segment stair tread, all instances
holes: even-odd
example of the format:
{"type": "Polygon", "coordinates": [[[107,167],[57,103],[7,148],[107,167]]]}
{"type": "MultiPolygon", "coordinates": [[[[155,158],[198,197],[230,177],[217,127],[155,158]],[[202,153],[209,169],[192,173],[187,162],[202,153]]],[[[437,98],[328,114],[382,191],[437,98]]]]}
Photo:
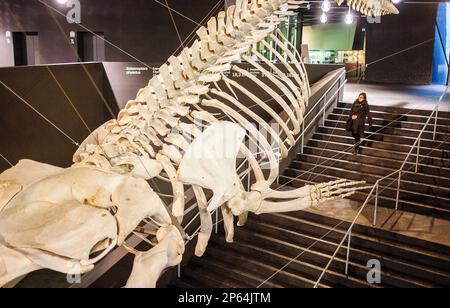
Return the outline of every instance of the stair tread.
{"type": "MultiPolygon", "coordinates": [[[[288,262],[295,263],[298,265],[307,267],[316,270],[320,274],[323,270],[323,268],[302,260],[300,259],[293,260],[289,257],[279,253],[275,251],[269,250],[262,247],[256,245],[248,241],[241,240],[234,245],[244,247],[250,247],[255,250],[259,251],[261,255],[266,254],[271,256],[276,257],[285,261],[284,265],[288,265],[283,270],[289,270],[288,262]]],[[[346,277],[345,274],[334,271],[327,271],[331,275],[336,276],[342,279],[349,279],[355,283],[367,286],[369,286],[367,282],[357,278],[351,277],[346,277]]],[[[298,248],[301,246],[295,245],[281,240],[279,241],[290,246],[294,248],[298,248]]],[[[241,229],[237,232],[247,232],[249,230],[241,229]]],[[[321,254],[326,257],[332,257],[328,255],[321,254]]],[[[319,277],[319,274],[315,279],[316,281],[319,277]]],[[[313,284],[316,282],[308,280],[313,284]]],[[[351,265],[358,266],[357,264],[353,264],[351,265]]],[[[234,249],[239,250],[239,247],[234,249]]],[[[328,285],[332,282],[327,282],[328,285]]],[[[276,238],[272,240],[277,240],[276,238]]],[[[323,280],[324,282],[327,280],[323,280]]],[[[246,256],[250,257],[249,255],[246,256]]]]}
{"type": "MultiPolygon", "coordinates": [[[[353,230],[352,235],[366,240],[375,241],[379,243],[400,248],[406,251],[410,251],[418,254],[425,255],[435,258],[450,262],[450,256],[448,255],[435,252],[430,252],[429,250],[423,249],[419,247],[408,245],[403,243],[395,242],[384,239],[377,238],[369,236],[353,230]]],[[[270,214],[276,217],[282,217],[289,220],[294,221],[298,223],[306,224],[310,225],[324,229],[330,230],[330,227],[332,228],[335,226],[330,226],[322,223],[314,221],[315,222],[308,221],[301,218],[296,217],[285,214],[270,214]]],[[[342,234],[342,238],[348,230],[341,229],[337,228],[332,231],[342,234]]],[[[367,228],[371,228],[371,227],[359,225],[361,227],[367,228]]],[[[403,260],[404,263],[408,263],[407,260],[403,260]]],[[[446,273],[450,275],[450,270],[446,273]]],[[[289,232],[298,232],[289,230],[289,232]]]]}
{"type": "MultiPolygon", "coordinates": [[[[377,176],[381,178],[390,174],[400,169],[401,168],[396,168],[377,165],[372,164],[368,163],[360,163],[352,161],[333,158],[323,157],[312,154],[303,154],[303,156],[317,159],[318,166],[329,166],[327,165],[323,165],[323,161],[332,162],[338,162],[347,164],[355,166],[355,165],[360,166],[367,166],[371,168],[375,168],[386,171],[385,175],[374,174],[373,172],[373,176],[377,176]],[[320,160],[322,163],[319,163],[320,160]]],[[[450,181],[450,177],[439,175],[434,175],[418,172],[416,173],[411,166],[410,169],[404,169],[401,174],[405,174],[417,176],[422,176],[431,179],[438,179],[446,181],[450,181]]],[[[409,183],[423,184],[428,186],[450,191],[450,185],[447,187],[433,184],[418,182],[418,183],[411,180],[403,180],[409,183]]],[[[292,163],[311,163],[309,162],[298,159],[294,159],[292,163]]]]}
{"type": "MultiPolygon", "coordinates": [[[[207,251],[205,256],[207,256],[210,258],[214,258],[213,254],[217,249],[222,255],[227,254],[233,255],[232,257],[227,259],[227,263],[229,267],[234,269],[243,267],[247,263],[251,263],[251,265],[259,267],[259,270],[264,269],[269,273],[272,274],[278,271],[278,268],[274,267],[269,264],[265,264],[259,261],[254,258],[244,258],[238,254],[233,254],[233,252],[229,250],[223,251],[223,244],[226,242],[221,238],[215,237],[211,243],[209,251],[207,251]]],[[[263,275],[261,272],[255,273],[256,269],[252,267],[246,267],[246,272],[250,272],[254,275],[257,275],[258,284],[252,287],[257,287],[263,283],[265,287],[269,287],[273,285],[284,286],[271,280],[266,281],[270,276],[263,275]]],[[[284,275],[301,282],[307,285],[313,286],[315,282],[305,278],[282,270],[279,274],[284,275]]],[[[217,258],[215,258],[214,263],[216,262],[217,258]]]]}
{"type": "MultiPolygon", "coordinates": [[[[438,210],[442,212],[444,212],[450,215],[450,209],[441,208],[441,207],[437,208],[431,205],[420,203],[415,202],[407,200],[402,200],[401,198],[400,203],[401,204],[410,204],[421,207],[434,210],[438,210]]],[[[320,174],[309,171],[307,172],[317,176],[321,176],[330,178],[329,181],[333,181],[335,180],[342,179],[342,177],[333,176],[324,174],[320,174]]],[[[282,178],[287,178],[290,180],[305,182],[306,180],[295,178],[296,179],[283,175],[279,177],[282,178]]],[[[388,197],[381,194],[379,196],[380,199],[388,200],[394,202],[397,201],[393,198],[388,197]]],[[[318,184],[318,182],[316,181],[306,181],[310,184],[318,184]]],[[[364,193],[359,191],[354,194],[367,195],[367,193],[364,193]]]]}
{"type": "MultiPolygon", "coordinates": [[[[327,141],[316,139],[310,139],[309,143],[308,141],[308,146],[315,146],[310,143],[316,143],[320,144],[322,143],[340,146],[345,147],[345,152],[349,152],[353,150],[354,146],[353,144],[337,142],[333,141],[327,141]]],[[[362,152],[369,151],[375,151],[389,153],[395,152],[393,154],[401,155],[403,158],[398,160],[404,161],[406,159],[407,153],[403,152],[395,151],[389,151],[385,149],[380,148],[368,147],[363,144],[365,143],[363,143],[360,148],[362,152]]],[[[421,159],[431,158],[429,159],[438,159],[445,162],[447,164],[446,165],[450,166],[450,158],[445,158],[436,156],[424,155],[420,155],[421,159]]],[[[412,155],[409,159],[414,159],[413,153],[412,155]]],[[[322,147],[318,146],[316,147],[320,148],[322,147]]]]}
{"type": "MultiPolygon", "coordinates": [[[[276,242],[300,251],[307,251],[315,255],[324,257],[330,260],[332,256],[332,253],[328,254],[318,250],[315,246],[309,246],[296,244],[277,238],[271,237],[268,235],[258,233],[257,237],[261,240],[264,239],[268,241],[276,242]]],[[[312,240],[327,244],[337,248],[339,244],[325,239],[327,238],[322,239],[294,231],[285,229],[266,222],[262,223],[258,221],[251,221],[254,223],[266,226],[270,226],[270,228],[278,229],[291,234],[295,237],[299,236],[308,237],[312,240]]],[[[435,284],[417,279],[417,278],[408,276],[398,272],[387,271],[384,269],[383,275],[389,275],[390,277],[394,277],[406,279],[410,282],[419,285],[429,287],[437,286],[435,284]]],[[[418,267],[406,262],[384,255],[377,255],[378,258],[384,261],[389,260],[398,264],[402,264],[409,267],[426,271],[428,273],[433,273],[433,271],[418,267]]],[[[352,261],[352,254],[359,253],[363,253],[368,254],[368,253],[357,248],[351,247],[350,258],[350,265],[360,269],[368,269],[363,265],[352,261]]],[[[337,262],[345,263],[345,258],[341,257],[338,254],[335,259],[337,262]]],[[[335,271],[331,271],[332,274],[343,275],[340,273],[336,273],[335,271]]],[[[248,242],[248,245],[252,245],[256,247],[252,242],[248,242]]],[[[291,257],[284,256],[287,260],[291,257]]],[[[254,235],[254,229],[250,227],[253,233],[254,235]]],[[[263,251],[268,249],[260,248],[263,251]]],[[[242,242],[238,243],[242,245],[242,242]]],[[[270,252],[274,254],[276,252],[270,252]]],[[[375,255],[377,253],[371,253],[375,255]]],[[[434,273],[438,273],[436,270],[434,273]]]]}
{"type": "MultiPolygon", "coordinates": [[[[396,151],[394,152],[405,154],[404,159],[411,150],[412,146],[402,144],[398,144],[390,142],[377,140],[362,139],[361,147],[363,148],[370,147],[368,148],[383,149],[382,145],[390,146],[390,151],[396,151]],[[366,146],[365,143],[370,143],[372,146],[366,146]],[[399,149],[404,148],[401,150],[399,149]]],[[[349,136],[341,136],[329,135],[316,132],[310,141],[322,141],[339,143],[347,145],[353,147],[355,143],[353,137],[349,136]],[[326,138],[324,139],[318,139],[318,137],[326,138]]],[[[436,148],[432,148],[421,146],[421,152],[420,156],[428,156],[430,152],[435,153],[444,153],[448,152],[447,150],[435,147],[436,148]],[[422,152],[428,153],[426,155],[422,154],[422,152]]],[[[415,157],[416,151],[417,153],[416,147],[411,154],[412,157],[415,157]]]]}
{"type": "MultiPolygon", "coordinates": [[[[438,203],[443,202],[443,208],[447,209],[445,206],[447,205],[450,211],[450,203],[448,198],[435,196],[419,192],[408,190],[404,188],[400,188],[400,193],[433,198],[433,200],[429,200],[429,202],[437,201],[435,202],[438,203]]],[[[321,168],[331,169],[337,171],[342,172],[342,174],[348,174],[350,173],[356,176],[370,176],[374,178],[379,179],[383,177],[366,171],[360,170],[361,171],[348,170],[331,166],[321,166],[319,167],[315,167],[315,169],[321,168]]],[[[393,190],[397,191],[396,184],[397,186],[397,180],[393,178],[391,186],[381,185],[380,183],[380,188],[382,188],[382,191],[387,190],[393,190]]],[[[313,168],[308,168],[308,170],[293,168],[289,167],[285,170],[290,171],[303,173],[303,171],[312,174],[322,174],[320,173],[308,171],[313,168]]],[[[314,164],[302,161],[301,164],[315,166],[314,164]]],[[[369,181],[367,177],[364,177],[367,181],[368,184],[375,184],[375,181],[369,181]]],[[[431,185],[425,184],[424,185],[432,187],[431,185]]],[[[406,200],[402,199],[402,201],[410,201],[406,200]]],[[[440,188],[439,185],[435,187],[440,188]]],[[[381,191],[380,195],[383,195],[381,191]]],[[[426,202],[425,205],[429,205],[426,202]]],[[[421,202],[417,204],[422,204],[421,202]]]]}
{"type": "MultiPolygon", "coordinates": [[[[403,118],[415,118],[415,121],[411,121],[416,123],[418,119],[419,120],[422,121],[417,123],[424,123],[428,120],[429,116],[430,115],[420,115],[408,113],[408,109],[405,109],[406,113],[394,113],[386,111],[377,110],[373,110],[371,106],[371,113],[372,117],[376,117],[386,119],[387,116],[396,118],[397,119],[398,117],[403,118]]],[[[333,110],[340,111],[340,113],[334,112],[335,113],[339,114],[343,114],[343,112],[348,115],[351,109],[349,105],[349,107],[336,106],[333,110]]],[[[438,121],[450,123],[450,118],[448,117],[443,116],[438,113],[438,121]]],[[[428,112],[431,114],[431,111],[428,112]]]]}
{"type": "MultiPolygon", "coordinates": [[[[418,130],[420,132],[423,128],[425,126],[426,122],[419,122],[403,120],[403,122],[400,118],[398,119],[388,119],[380,117],[376,114],[375,115],[371,114],[372,116],[372,120],[375,121],[389,121],[389,123],[382,125],[384,126],[391,127],[389,126],[395,123],[398,123],[421,126],[418,130]]],[[[331,112],[328,116],[334,117],[338,117],[339,119],[343,118],[343,120],[337,120],[345,123],[349,115],[348,113],[344,113],[340,114],[339,113],[331,112]]],[[[448,125],[440,124],[436,124],[437,130],[441,129],[445,131],[443,133],[448,132],[448,125]]],[[[432,126],[434,130],[434,119],[427,124],[427,126],[432,126]]],[[[434,131],[425,129],[425,131],[432,132],[434,131]]],[[[392,126],[395,128],[401,128],[403,127],[398,127],[392,126]]],[[[441,118],[442,121],[445,118],[441,118]]],[[[411,128],[413,130],[417,130],[415,129],[411,128]]],[[[332,120],[336,120],[334,119],[329,119],[332,120]]]]}
{"type": "MultiPolygon", "coordinates": [[[[390,162],[399,164],[399,168],[395,168],[398,170],[403,162],[405,160],[397,160],[390,158],[381,157],[363,154],[359,154],[357,158],[366,158],[375,159],[380,162],[390,162]]],[[[335,155],[341,154],[339,155],[343,156],[354,157],[352,153],[338,151],[333,149],[327,149],[319,147],[315,147],[310,145],[306,145],[303,149],[314,149],[321,150],[324,152],[322,153],[328,152],[332,152],[336,153],[335,155]]],[[[450,167],[431,165],[433,164],[426,164],[422,162],[419,161],[419,167],[423,167],[432,168],[445,171],[450,173],[450,167]]],[[[416,163],[411,161],[406,163],[411,165],[416,163]]],[[[300,155],[302,154],[297,154],[300,155]]],[[[309,154],[304,154],[307,155],[309,154]]]]}
{"type": "MultiPolygon", "coordinates": [[[[262,277],[255,276],[254,274],[238,266],[234,266],[230,267],[229,264],[222,260],[208,254],[199,260],[197,260],[194,262],[202,263],[207,273],[213,270],[218,271],[221,276],[219,279],[224,279],[224,277],[232,277],[231,279],[242,285],[239,287],[253,288],[260,282],[262,277]],[[237,277],[245,277],[246,280],[240,279],[237,277]],[[224,275],[225,272],[228,275],[224,275]]],[[[283,286],[270,282],[269,285],[276,288],[282,287],[283,286]]],[[[198,271],[194,274],[198,275],[198,271]]]]}
{"type": "MultiPolygon", "coordinates": [[[[370,104],[371,111],[384,111],[388,113],[401,115],[404,114],[418,115],[426,117],[429,117],[432,111],[433,110],[415,109],[411,109],[399,107],[383,106],[370,104]]],[[[343,107],[347,108],[351,108],[352,107],[352,103],[339,102],[337,105],[339,108],[343,107]]],[[[442,111],[438,111],[441,116],[441,117],[450,118],[450,112],[442,111]]]]}

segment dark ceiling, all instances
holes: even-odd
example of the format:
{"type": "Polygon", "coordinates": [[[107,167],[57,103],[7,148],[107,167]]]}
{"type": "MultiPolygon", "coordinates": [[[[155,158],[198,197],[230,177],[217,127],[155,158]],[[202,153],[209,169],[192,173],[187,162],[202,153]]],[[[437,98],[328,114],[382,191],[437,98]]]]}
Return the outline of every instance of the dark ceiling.
{"type": "MultiPolygon", "coordinates": [[[[303,21],[305,26],[309,26],[313,25],[320,24],[320,17],[322,13],[321,6],[323,1],[305,1],[305,4],[302,4],[300,11],[303,16],[303,21]]],[[[331,0],[330,2],[332,6],[331,10],[327,14],[328,19],[328,23],[339,23],[344,22],[344,18],[348,11],[348,7],[344,4],[339,7],[336,2],[331,0]]],[[[399,9],[401,15],[402,7],[407,6],[424,6],[435,5],[438,3],[450,2],[449,0],[435,0],[431,1],[421,0],[411,0],[407,1],[402,1],[395,6],[399,9]]],[[[360,18],[362,14],[352,11],[352,14],[356,17],[360,18]]]]}

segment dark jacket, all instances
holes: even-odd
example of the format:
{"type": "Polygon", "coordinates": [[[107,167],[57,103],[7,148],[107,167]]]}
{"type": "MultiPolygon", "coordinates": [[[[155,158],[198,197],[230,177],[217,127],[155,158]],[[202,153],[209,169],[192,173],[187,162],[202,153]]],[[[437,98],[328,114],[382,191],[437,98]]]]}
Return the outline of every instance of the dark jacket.
{"type": "Polygon", "coordinates": [[[367,101],[360,103],[357,99],[353,105],[351,109],[349,117],[347,123],[347,131],[351,131],[355,134],[363,134],[365,130],[366,118],[368,118],[368,122],[371,127],[372,125],[372,118],[370,112],[370,108],[367,101]],[[359,117],[355,120],[352,120],[352,115],[356,115],[359,117]]]}

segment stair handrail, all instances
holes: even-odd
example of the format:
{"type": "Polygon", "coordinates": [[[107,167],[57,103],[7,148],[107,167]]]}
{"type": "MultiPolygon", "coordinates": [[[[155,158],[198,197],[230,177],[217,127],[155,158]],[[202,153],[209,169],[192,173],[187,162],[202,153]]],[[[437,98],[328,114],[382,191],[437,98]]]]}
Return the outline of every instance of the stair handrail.
{"type": "Polygon", "coordinates": [[[346,76],[346,71],[343,69],[331,86],[327,90],[317,101],[314,107],[309,110],[303,118],[302,124],[301,134],[296,137],[294,145],[291,145],[290,149],[301,140],[301,152],[303,155],[304,149],[305,139],[305,135],[309,130],[319,116],[322,116],[324,124],[326,119],[326,111],[329,107],[330,104],[345,85],[348,81],[346,78],[342,83],[342,78],[346,76]],[[316,106],[324,100],[324,105],[321,109],[309,123],[305,128],[305,121],[314,111],[316,106]],[[328,96],[337,84],[339,84],[339,88],[335,91],[331,98],[328,96]]]}
{"type": "MultiPolygon", "coordinates": [[[[399,210],[398,209],[403,168],[404,169],[415,148],[417,148],[415,167],[415,174],[418,170],[420,151],[420,145],[422,136],[433,117],[435,118],[433,134],[433,140],[436,140],[437,124],[440,103],[441,103],[447,92],[449,87],[448,84],[445,88],[436,105],[433,109],[425,124],[411,148],[411,149],[399,169],[377,180],[373,186],[365,201],[356,215],[335,251],[313,287],[318,288],[319,284],[334,260],[335,260],[336,256],[343,246],[347,239],[346,254],[345,276],[348,276],[349,262],[352,232],[354,227],[370,200],[375,190],[375,202],[374,211],[373,226],[376,226],[379,191],[379,186],[381,182],[389,178],[391,178],[398,173],[397,191],[395,211],[399,210]]],[[[384,188],[387,189],[393,182],[384,188]]]]}

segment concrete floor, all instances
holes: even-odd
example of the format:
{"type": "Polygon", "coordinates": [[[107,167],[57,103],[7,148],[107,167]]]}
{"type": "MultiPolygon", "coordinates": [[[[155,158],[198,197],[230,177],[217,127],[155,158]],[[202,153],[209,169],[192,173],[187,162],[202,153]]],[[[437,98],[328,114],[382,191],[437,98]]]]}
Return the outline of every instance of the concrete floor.
{"type": "MultiPolygon", "coordinates": [[[[444,245],[450,246],[450,221],[430,217],[403,211],[397,211],[382,207],[379,207],[377,211],[377,222],[376,227],[385,230],[397,233],[410,237],[422,239],[427,241],[444,245]]],[[[319,208],[312,208],[305,210],[310,212],[331,217],[349,222],[353,221],[361,207],[361,203],[347,199],[332,201],[322,204],[319,208]]],[[[368,204],[363,211],[356,223],[365,226],[372,226],[374,214],[374,206],[368,204]]]]}
{"type": "MultiPolygon", "coordinates": [[[[431,110],[435,107],[439,99],[444,92],[446,86],[436,85],[419,86],[397,85],[371,84],[350,82],[345,86],[344,97],[344,102],[351,103],[357,98],[360,92],[367,92],[369,104],[374,105],[397,107],[414,109],[431,110]]],[[[440,106],[440,111],[450,111],[450,88],[444,97],[440,106]]]]}

